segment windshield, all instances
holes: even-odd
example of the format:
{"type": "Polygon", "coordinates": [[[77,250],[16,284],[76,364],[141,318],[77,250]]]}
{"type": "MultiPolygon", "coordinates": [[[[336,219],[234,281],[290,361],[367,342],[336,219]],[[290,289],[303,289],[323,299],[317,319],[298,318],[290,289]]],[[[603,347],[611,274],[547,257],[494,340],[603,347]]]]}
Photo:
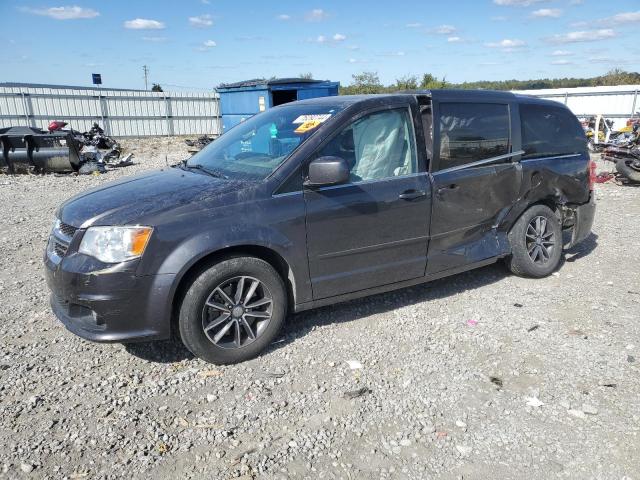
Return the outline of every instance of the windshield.
{"type": "Polygon", "coordinates": [[[188,160],[185,167],[200,168],[225,178],[248,180],[262,180],[272,172],[305,140],[324,122],[340,111],[340,107],[333,105],[295,105],[278,107],[256,115],[241,123],[224,134],[188,160]]]}

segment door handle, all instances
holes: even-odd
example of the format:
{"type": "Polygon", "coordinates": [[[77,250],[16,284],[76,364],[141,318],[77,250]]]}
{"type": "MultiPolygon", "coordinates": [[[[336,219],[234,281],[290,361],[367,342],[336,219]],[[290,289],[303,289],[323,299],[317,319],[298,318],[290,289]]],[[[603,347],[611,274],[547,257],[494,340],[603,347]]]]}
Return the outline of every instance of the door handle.
{"type": "Polygon", "coordinates": [[[440,195],[444,193],[454,191],[458,189],[460,185],[455,184],[451,184],[446,186],[438,188],[436,192],[439,196],[440,195]]]}
{"type": "Polygon", "coordinates": [[[421,197],[426,196],[426,192],[422,190],[407,190],[399,195],[399,198],[405,200],[413,200],[421,197]]]}

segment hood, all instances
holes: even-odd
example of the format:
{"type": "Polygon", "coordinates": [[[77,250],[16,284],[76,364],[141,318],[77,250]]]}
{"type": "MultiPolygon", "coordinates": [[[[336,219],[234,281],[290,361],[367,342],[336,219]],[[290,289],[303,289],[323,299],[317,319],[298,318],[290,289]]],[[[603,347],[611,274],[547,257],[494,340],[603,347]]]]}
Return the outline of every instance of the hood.
{"type": "Polygon", "coordinates": [[[142,224],[155,226],[153,220],[165,213],[189,205],[190,209],[208,205],[214,202],[218,204],[233,201],[232,197],[237,197],[238,193],[255,184],[250,182],[219,179],[200,173],[174,168],[161,170],[125,178],[84,192],[72,198],[61,206],[59,216],[63,222],[73,226],[85,228],[92,225],[109,225],[142,224]]]}

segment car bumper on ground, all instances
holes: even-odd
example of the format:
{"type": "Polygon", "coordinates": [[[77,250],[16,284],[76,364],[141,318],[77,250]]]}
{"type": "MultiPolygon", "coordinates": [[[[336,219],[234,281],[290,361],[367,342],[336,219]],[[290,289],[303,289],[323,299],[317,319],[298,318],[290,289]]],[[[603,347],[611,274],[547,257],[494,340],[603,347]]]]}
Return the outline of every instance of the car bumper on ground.
{"type": "Polygon", "coordinates": [[[175,275],[158,275],[136,276],[134,272],[114,268],[95,271],[87,271],[86,262],[74,255],[69,258],[63,258],[57,263],[46,254],[45,259],[46,280],[51,292],[51,305],[53,312],[69,331],[85,339],[98,342],[128,342],[167,339],[170,335],[170,303],[171,291],[175,275]]]}

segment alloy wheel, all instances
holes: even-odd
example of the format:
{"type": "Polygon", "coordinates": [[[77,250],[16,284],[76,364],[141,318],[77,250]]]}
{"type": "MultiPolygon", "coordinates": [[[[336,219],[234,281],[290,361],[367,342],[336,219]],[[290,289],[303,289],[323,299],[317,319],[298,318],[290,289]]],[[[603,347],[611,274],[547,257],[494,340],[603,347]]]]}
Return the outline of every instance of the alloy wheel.
{"type": "Polygon", "coordinates": [[[215,345],[222,348],[241,348],[253,342],[263,333],[272,317],[273,300],[271,294],[265,284],[256,278],[245,276],[238,276],[220,283],[209,295],[204,305],[202,313],[202,327],[207,338],[215,345]]]}
{"type": "Polygon", "coordinates": [[[556,244],[555,234],[553,230],[549,225],[549,220],[543,216],[535,216],[529,223],[526,230],[525,237],[526,246],[529,256],[534,263],[541,265],[547,263],[553,254],[556,244]]]}

